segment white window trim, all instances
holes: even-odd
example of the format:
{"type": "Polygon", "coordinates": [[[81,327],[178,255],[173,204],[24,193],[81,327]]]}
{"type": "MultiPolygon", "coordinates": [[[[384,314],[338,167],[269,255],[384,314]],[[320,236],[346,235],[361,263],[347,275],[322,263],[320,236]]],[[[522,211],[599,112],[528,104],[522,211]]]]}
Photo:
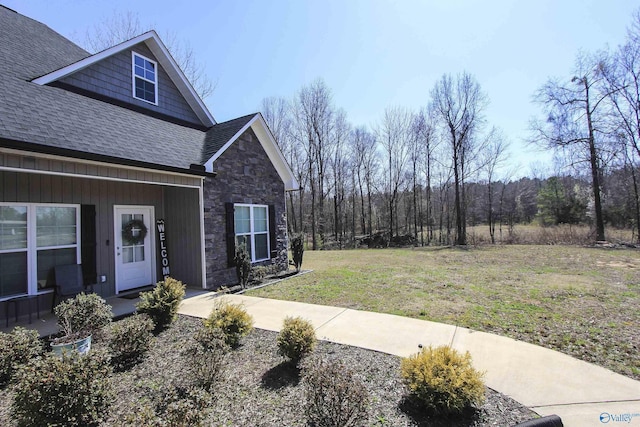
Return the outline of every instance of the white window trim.
{"type": "Polygon", "coordinates": [[[132,75],[132,94],[135,99],[154,105],[158,106],[158,82],[159,78],[158,67],[157,62],[146,57],[134,51],[131,51],[132,55],[131,63],[132,75]],[[155,81],[150,80],[145,78],[146,77],[137,76],[135,72],[135,60],[136,56],[149,62],[154,64],[155,72],[155,81]],[[154,88],[155,92],[154,96],[155,98],[155,102],[149,101],[143,98],[136,97],[136,88],[135,86],[136,78],[139,78],[143,80],[154,84],[154,88]]]}
{"type": "Polygon", "coordinates": [[[23,206],[27,207],[27,245],[26,249],[18,249],[0,250],[0,253],[27,252],[27,294],[18,294],[8,297],[1,297],[0,301],[20,296],[35,295],[51,292],[50,290],[38,291],[37,267],[37,259],[38,251],[55,249],[76,248],[76,262],[80,264],[81,256],[81,226],[80,222],[81,216],[81,204],[35,203],[5,202],[0,202],[0,206],[23,206]],[[76,209],[76,245],[67,245],[40,247],[37,246],[37,207],[72,207],[76,209]]]}
{"type": "MultiPolygon", "coordinates": [[[[251,262],[256,263],[270,260],[270,234],[269,213],[269,209],[268,205],[250,204],[234,204],[234,207],[249,207],[250,217],[250,232],[246,233],[234,233],[237,241],[237,236],[248,236],[251,240],[251,262]],[[266,218],[267,224],[266,231],[262,232],[263,231],[258,232],[254,231],[254,208],[264,208],[266,211],[266,218]],[[255,235],[267,235],[267,258],[256,259],[255,254],[256,245],[255,244],[255,235]]],[[[234,215],[234,225],[235,223],[235,213],[234,215]]]]}

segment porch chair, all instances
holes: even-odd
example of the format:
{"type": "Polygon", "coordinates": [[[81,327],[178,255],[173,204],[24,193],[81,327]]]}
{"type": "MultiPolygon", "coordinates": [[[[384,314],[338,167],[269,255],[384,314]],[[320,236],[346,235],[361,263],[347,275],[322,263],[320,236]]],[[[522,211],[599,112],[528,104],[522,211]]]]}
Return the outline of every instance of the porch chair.
{"type": "Polygon", "coordinates": [[[51,312],[53,313],[57,297],[61,300],[65,297],[73,297],[86,290],[83,281],[82,264],[71,264],[69,265],[59,265],[54,267],[55,285],[52,300],[51,312]]]}

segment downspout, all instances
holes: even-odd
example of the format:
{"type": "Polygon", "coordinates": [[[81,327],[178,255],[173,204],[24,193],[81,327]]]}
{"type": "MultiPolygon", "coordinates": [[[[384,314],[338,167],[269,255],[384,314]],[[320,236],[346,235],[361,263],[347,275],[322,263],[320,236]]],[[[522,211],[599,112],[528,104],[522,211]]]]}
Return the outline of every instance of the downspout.
{"type": "Polygon", "coordinates": [[[205,177],[201,177],[200,185],[198,189],[199,195],[199,203],[200,225],[200,234],[201,252],[200,250],[201,258],[201,266],[202,288],[206,289],[207,278],[206,275],[206,267],[205,244],[204,215],[204,193],[203,195],[204,183],[205,177]]]}

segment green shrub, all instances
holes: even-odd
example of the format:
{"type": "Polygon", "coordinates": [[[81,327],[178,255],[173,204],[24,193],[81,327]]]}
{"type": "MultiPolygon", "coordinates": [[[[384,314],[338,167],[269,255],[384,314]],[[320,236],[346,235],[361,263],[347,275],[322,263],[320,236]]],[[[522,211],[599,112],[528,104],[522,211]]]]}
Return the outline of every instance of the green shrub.
{"type": "Polygon", "coordinates": [[[242,288],[246,288],[249,282],[251,272],[252,268],[251,260],[251,256],[247,250],[245,243],[241,243],[241,244],[237,246],[235,253],[234,262],[236,270],[237,277],[242,288]]]}
{"type": "Polygon", "coordinates": [[[250,277],[250,279],[259,281],[263,281],[267,277],[277,274],[278,270],[278,265],[266,265],[264,266],[260,266],[252,267],[250,277]]]}
{"type": "Polygon", "coordinates": [[[430,347],[421,350],[420,352],[403,359],[401,365],[401,375],[411,394],[419,403],[436,413],[459,413],[469,406],[482,404],[484,400],[485,387],[482,379],[483,375],[472,367],[470,353],[461,354],[447,345],[435,348],[430,347]]]}
{"type": "Polygon", "coordinates": [[[180,387],[173,384],[146,384],[146,396],[138,405],[137,411],[126,418],[127,425],[133,425],[143,427],[188,426],[204,426],[204,421],[208,415],[208,408],[212,405],[211,395],[202,389],[180,387]]]}
{"type": "Polygon", "coordinates": [[[112,324],[109,333],[109,348],[112,358],[112,364],[119,368],[124,368],[138,361],[150,348],[153,340],[154,323],[146,314],[141,315],[135,314],[112,324]]]}
{"type": "Polygon", "coordinates": [[[302,264],[303,259],[304,247],[304,239],[302,234],[292,237],[290,246],[292,252],[293,262],[297,272],[299,272],[302,264]]]}
{"type": "Polygon", "coordinates": [[[9,333],[4,333],[0,332],[0,385],[10,381],[13,374],[20,366],[43,353],[43,349],[42,344],[39,339],[37,331],[33,330],[28,330],[21,327],[16,327],[9,333]]]}
{"type": "Polygon", "coordinates": [[[223,371],[225,364],[227,353],[231,350],[225,341],[225,336],[220,329],[203,327],[194,334],[193,338],[184,351],[186,358],[186,367],[196,385],[209,391],[223,371]]]}
{"type": "Polygon", "coordinates": [[[67,426],[97,426],[104,418],[114,397],[108,377],[111,373],[108,359],[104,353],[95,351],[83,357],[76,352],[66,353],[61,358],[51,353],[34,359],[18,371],[15,376],[14,399],[11,407],[11,411],[19,426],[44,426],[48,425],[67,426]]]}
{"type": "Polygon", "coordinates": [[[253,328],[253,318],[249,315],[241,304],[234,304],[224,300],[220,299],[215,305],[209,316],[205,321],[205,326],[212,329],[220,329],[224,335],[225,342],[232,348],[237,347],[241,338],[251,332],[253,328]]]}
{"type": "Polygon", "coordinates": [[[84,338],[89,335],[99,335],[102,329],[111,322],[113,315],[111,306],[101,297],[95,293],[85,294],[84,292],[71,299],[64,301],[55,307],[54,311],[58,319],[58,323],[66,337],[84,338]]]}
{"type": "Polygon", "coordinates": [[[363,424],[361,420],[366,419],[369,396],[364,386],[352,372],[339,362],[330,363],[319,359],[311,361],[304,369],[303,384],[305,392],[305,414],[310,425],[317,427],[349,427],[363,424]]]}
{"type": "Polygon", "coordinates": [[[140,293],[140,300],[136,306],[137,311],[148,315],[153,320],[156,330],[162,330],[169,326],[177,317],[177,311],[182,300],[185,294],[185,286],[178,280],[169,277],[164,281],[158,282],[153,290],[140,293]]]}
{"type": "Polygon", "coordinates": [[[283,327],[277,337],[277,344],[279,354],[295,362],[297,362],[309,353],[313,351],[317,341],[313,325],[308,321],[299,317],[286,317],[283,323],[283,327]]]}

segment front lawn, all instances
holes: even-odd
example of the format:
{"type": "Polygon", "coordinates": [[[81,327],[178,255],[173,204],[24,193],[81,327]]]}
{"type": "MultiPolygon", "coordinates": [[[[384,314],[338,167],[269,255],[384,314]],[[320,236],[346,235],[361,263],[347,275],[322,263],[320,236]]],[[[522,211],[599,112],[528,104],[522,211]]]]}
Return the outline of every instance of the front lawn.
{"type": "Polygon", "coordinates": [[[560,351],[586,361],[592,362],[633,378],[640,379],[640,251],[631,249],[610,249],[568,246],[524,246],[514,245],[471,248],[431,248],[305,252],[303,267],[314,272],[257,290],[250,291],[247,295],[345,307],[399,315],[452,324],[507,336],[560,351]]]}

